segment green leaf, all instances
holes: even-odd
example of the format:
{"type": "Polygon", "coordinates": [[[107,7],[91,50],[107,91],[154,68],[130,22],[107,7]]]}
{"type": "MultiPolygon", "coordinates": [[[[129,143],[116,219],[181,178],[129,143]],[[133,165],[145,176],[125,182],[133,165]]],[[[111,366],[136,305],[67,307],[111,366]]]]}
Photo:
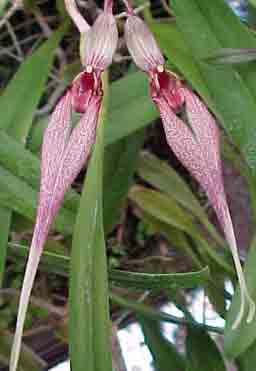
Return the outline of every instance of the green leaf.
{"type": "Polygon", "coordinates": [[[106,233],[110,231],[117,220],[119,216],[121,206],[128,192],[129,188],[132,183],[135,170],[137,164],[138,154],[144,139],[144,130],[133,134],[126,138],[120,140],[105,149],[104,158],[104,195],[103,206],[104,228],[106,233]]]}
{"type": "MultiPolygon", "coordinates": [[[[128,287],[138,289],[158,290],[172,288],[191,288],[199,285],[203,285],[209,277],[209,271],[208,266],[198,271],[186,273],[155,274],[130,272],[113,269],[109,269],[109,279],[112,286],[127,288],[128,287]]],[[[44,269],[66,276],[69,274],[69,266],[70,260],[69,256],[52,253],[44,250],[41,260],[39,269],[44,269]]],[[[22,245],[9,243],[12,252],[12,256],[26,258],[28,253],[28,248],[22,245]]]]}
{"type": "MultiPolygon", "coordinates": [[[[34,220],[36,215],[37,201],[37,192],[33,188],[29,186],[23,181],[16,177],[11,173],[0,166],[0,205],[10,209],[24,216],[30,220],[34,220]]],[[[59,213],[55,221],[54,226],[58,231],[66,235],[72,234],[75,218],[75,214],[69,210],[62,208],[59,213]]],[[[1,230],[3,230],[3,226],[1,226],[1,230]]]]}
{"type": "Polygon", "coordinates": [[[175,199],[169,195],[168,196],[159,192],[145,187],[139,186],[134,186],[131,190],[129,194],[129,198],[138,205],[141,209],[146,211],[149,214],[163,222],[168,224],[185,232],[193,236],[199,237],[199,232],[195,224],[194,218],[190,215],[182,208],[178,205],[175,199]]]}
{"type": "Polygon", "coordinates": [[[203,371],[207,368],[208,371],[224,371],[226,370],[224,362],[222,356],[215,343],[206,331],[199,329],[188,327],[188,331],[186,339],[187,366],[186,371],[203,371]]]}
{"type": "Polygon", "coordinates": [[[110,107],[104,134],[104,144],[107,146],[133,133],[138,131],[148,125],[159,116],[152,102],[148,92],[149,87],[149,83],[146,75],[141,72],[127,74],[128,76],[117,81],[110,85],[110,107]]]}
{"type": "Polygon", "coordinates": [[[182,273],[159,274],[139,273],[124,271],[115,270],[111,270],[110,275],[111,280],[113,286],[130,287],[138,289],[151,290],[157,290],[175,288],[191,288],[198,285],[203,284],[209,279],[209,271],[208,267],[201,270],[196,272],[182,273]]]}
{"type": "MultiPolygon", "coordinates": [[[[225,330],[224,343],[224,349],[227,356],[232,357],[236,357],[240,355],[246,351],[252,344],[256,339],[256,320],[254,319],[252,323],[247,323],[245,317],[237,329],[232,329],[232,325],[235,318],[239,310],[240,304],[240,296],[239,289],[237,288],[234,295],[231,306],[228,313],[225,330]]],[[[256,276],[255,272],[256,256],[256,238],[254,238],[244,267],[244,271],[248,289],[254,302],[256,302],[256,276]]]]}
{"type": "MultiPolygon", "coordinates": [[[[0,165],[17,177],[21,180],[24,181],[35,190],[39,190],[40,178],[40,163],[39,159],[28,150],[24,149],[23,145],[15,140],[2,130],[0,130],[0,165]]],[[[73,190],[69,190],[65,196],[64,201],[64,206],[68,209],[76,212],[79,202],[80,196],[73,190]]]]}
{"type": "Polygon", "coordinates": [[[103,228],[102,201],[103,154],[103,121],[98,124],[96,143],[90,163],[84,185],[73,237],[71,262],[70,277],[70,344],[71,366],[74,371],[84,371],[84,366],[89,371],[111,371],[112,367],[110,337],[110,332],[106,256],[103,228]]]}
{"type": "Polygon", "coordinates": [[[145,339],[145,343],[148,347],[152,355],[155,371],[185,371],[185,360],[183,356],[179,354],[173,345],[163,336],[159,323],[155,321],[150,320],[141,316],[138,317],[140,324],[141,324],[145,339]]]}
{"type": "MultiPolygon", "coordinates": [[[[0,109],[1,115],[0,128],[6,130],[10,136],[24,143],[33,120],[34,112],[38,104],[53,61],[55,50],[60,40],[64,33],[66,26],[62,26],[59,30],[55,32],[51,38],[47,41],[29,57],[25,61],[20,67],[6,88],[0,99],[0,109]]],[[[9,211],[9,216],[6,208],[4,209],[0,208],[0,217],[2,234],[0,248],[0,287],[2,282],[5,260],[6,250],[11,218],[11,211],[9,211]]]]}
{"type": "MultiPolygon", "coordinates": [[[[200,60],[218,49],[225,48],[255,48],[256,44],[254,35],[242,24],[227,5],[224,0],[219,0],[209,3],[202,0],[173,0],[173,9],[176,15],[177,23],[179,29],[190,48],[194,57],[198,62],[200,70],[210,92],[213,106],[210,104],[211,107],[235,143],[241,150],[248,164],[254,173],[256,169],[256,158],[255,121],[254,119],[256,111],[256,72],[253,64],[246,64],[239,66],[216,66],[210,65],[200,60]]],[[[200,87],[194,86],[200,91],[200,87]]]]}
{"type": "Polygon", "coordinates": [[[56,48],[64,34],[67,25],[64,25],[51,36],[45,43],[23,62],[1,96],[0,103],[1,118],[0,123],[0,128],[6,130],[8,134],[22,142],[25,141],[29,130],[31,126],[35,110],[42,95],[43,91],[53,60],[56,48]]]}
{"type": "Polygon", "coordinates": [[[117,108],[109,113],[108,122],[106,125],[105,138],[105,144],[108,145],[113,143],[143,128],[151,123],[155,119],[159,116],[153,104],[147,94],[138,97],[128,104],[128,103],[124,106],[117,108]]]}

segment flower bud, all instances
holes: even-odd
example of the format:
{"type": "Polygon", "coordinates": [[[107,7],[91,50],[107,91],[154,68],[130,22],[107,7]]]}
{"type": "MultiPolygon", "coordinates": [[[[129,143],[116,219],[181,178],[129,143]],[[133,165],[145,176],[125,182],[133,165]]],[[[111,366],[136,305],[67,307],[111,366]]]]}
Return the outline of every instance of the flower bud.
{"type": "Polygon", "coordinates": [[[115,17],[110,13],[103,12],[96,20],[94,24],[90,30],[85,34],[85,43],[83,53],[84,57],[82,62],[84,66],[100,71],[102,71],[108,67],[112,62],[113,56],[117,46],[118,38],[118,32],[115,17]]]}

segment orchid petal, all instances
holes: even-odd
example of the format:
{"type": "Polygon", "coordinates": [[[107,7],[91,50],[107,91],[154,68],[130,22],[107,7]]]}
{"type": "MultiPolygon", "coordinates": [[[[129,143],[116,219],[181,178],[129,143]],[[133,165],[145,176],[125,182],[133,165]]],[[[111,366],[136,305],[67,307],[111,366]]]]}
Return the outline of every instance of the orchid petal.
{"type": "Polygon", "coordinates": [[[84,55],[83,62],[83,66],[89,66],[97,70],[102,71],[108,67],[111,64],[115,50],[116,50],[118,39],[118,32],[115,18],[112,14],[103,12],[96,20],[94,24],[90,30],[86,33],[85,38],[85,44],[83,54],[84,55]]]}
{"type": "Polygon", "coordinates": [[[186,105],[186,110],[191,129],[180,119],[178,118],[169,106],[164,98],[158,98],[157,103],[160,112],[164,127],[168,144],[182,163],[191,173],[205,190],[218,218],[230,247],[233,257],[238,277],[241,293],[241,301],[240,310],[234,323],[232,328],[237,328],[243,318],[246,302],[249,307],[247,322],[249,322],[253,319],[255,312],[255,305],[250,296],[247,288],[239,258],[237,246],[232,223],[225,194],[222,175],[220,156],[218,128],[214,119],[209,112],[206,107],[195,94],[184,88],[183,93],[186,105]]]}
{"type": "Polygon", "coordinates": [[[55,183],[57,171],[68,141],[71,129],[70,122],[71,118],[72,100],[72,96],[70,91],[66,91],[68,92],[61,98],[59,102],[56,106],[52,114],[48,125],[44,133],[42,148],[41,165],[41,191],[48,190],[52,190],[54,182],[55,183]]]}
{"type": "Polygon", "coordinates": [[[128,17],[125,26],[125,38],[127,46],[132,57],[137,66],[144,71],[149,72],[156,70],[160,66],[164,66],[164,59],[158,46],[151,32],[145,23],[137,16],[132,15],[128,17]]]}
{"type": "Polygon", "coordinates": [[[48,235],[50,227],[55,216],[61,205],[65,193],[76,177],[87,160],[92,146],[95,140],[97,121],[100,108],[101,97],[93,96],[90,101],[84,114],[77,125],[72,132],[68,141],[70,115],[71,109],[71,96],[69,91],[60,101],[51,117],[50,123],[45,133],[42,152],[41,181],[37,218],[27,264],[19,305],[16,330],[12,350],[10,364],[10,371],[16,371],[20,352],[21,342],[25,318],[29,302],[30,295],[44,245],[48,235]]]}

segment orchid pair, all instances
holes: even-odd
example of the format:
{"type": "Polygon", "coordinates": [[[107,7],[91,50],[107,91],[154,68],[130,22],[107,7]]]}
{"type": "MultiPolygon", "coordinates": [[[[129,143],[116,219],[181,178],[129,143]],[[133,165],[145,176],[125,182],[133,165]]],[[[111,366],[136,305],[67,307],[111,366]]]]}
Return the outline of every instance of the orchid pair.
{"type": "MultiPolygon", "coordinates": [[[[66,192],[88,159],[90,152],[95,140],[97,124],[103,96],[103,89],[101,81],[102,72],[111,64],[118,40],[118,32],[115,19],[112,13],[112,0],[105,0],[104,11],[99,16],[91,28],[79,12],[74,0],[65,0],[67,11],[79,29],[83,40],[81,51],[84,70],[76,77],[67,91],[56,106],[44,135],[42,150],[41,169],[41,181],[36,222],[20,299],[16,330],[10,364],[10,371],[16,371],[20,351],[23,328],[30,295],[40,259],[52,222],[60,207],[66,192]],[[82,114],[80,120],[74,129],[71,128],[71,116],[72,110],[82,114]]],[[[191,173],[205,190],[211,203],[215,210],[232,252],[240,286],[241,298],[240,310],[232,327],[237,328],[243,317],[247,304],[248,308],[247,323],[253,319],[255,311],[255,305],[248,293],[239,258],[231,219],[225,195],[222,176],[219,143],[219,132],[216,122],[202,101],[173,74],[165,69],[165,61],[152,34],[144,22],[135,15],[130,3],[124,0],[127,10],[127,20],[125,26],[125,39],[132,58],[139,68],[148,74],[150,81],[150,93],[153,101],[160,112],[168,144],[182,163],[191,173]],[[182,121],[176,113],[184,107],[190,125],[182,121]]]]}

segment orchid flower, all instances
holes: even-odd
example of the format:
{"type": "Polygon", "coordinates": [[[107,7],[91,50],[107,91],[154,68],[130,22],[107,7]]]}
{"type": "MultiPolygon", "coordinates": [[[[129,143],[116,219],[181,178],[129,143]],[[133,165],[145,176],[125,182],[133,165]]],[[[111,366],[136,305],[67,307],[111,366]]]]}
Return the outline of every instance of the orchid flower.
{"type": "Polygon", "coordinates": [[[15,371],[17,367],[25,318],[31,292],[44,245],[50,230],[51,225],[61,205],[65,193],[79,173],[87,160],[95,140],[97,124],[103,93],[101,79],[101,74],[111,63],[118,42],[118,33],[115,19],[112,13],[112,1],[106,0],[104,12],[97,19],[91,29],[80,15],[74,1],[66,0],[67,9],[80,31],[84,33],[83,58],[82,63],[85,69],[76,77],[64,96],[60,100],[51,116],[49,124],[44,134],[41,161],[41,180],[36,221],[22,288],[18,312],[17,322],[10,362],[10,371],[15,371]],[[82,113],[81,119],[73,130],[71,124],[71,110],[82,113]]]}
{"type": "Polygon", "coordinates": [[[173,74],[165,69],[163,57],[154,37],[145,23],[135,15],[130,4],[125,0],[128,17],[125,26],[125,37],[127,46],[134,61],[140,69],[146,72],[150,79],[150,91],[152,99],[159,110],[168,144],[182,164],[188,169],[205,191],[215,211],[231,250],[239,282],[241,300],[239,312],[233,324],[233,328],[237,328],[242,320],[247,304],[248,308],[247,322],[251,322],[255,313],[255,305],[248,292],[239,257],[235,236],[224,189],[221,165],[219,142],[219,132],[216,122],[204,103],[173,74]],[[181,108],[185,108],[188,124],[183,121],[176,115],[181,108]]]}

